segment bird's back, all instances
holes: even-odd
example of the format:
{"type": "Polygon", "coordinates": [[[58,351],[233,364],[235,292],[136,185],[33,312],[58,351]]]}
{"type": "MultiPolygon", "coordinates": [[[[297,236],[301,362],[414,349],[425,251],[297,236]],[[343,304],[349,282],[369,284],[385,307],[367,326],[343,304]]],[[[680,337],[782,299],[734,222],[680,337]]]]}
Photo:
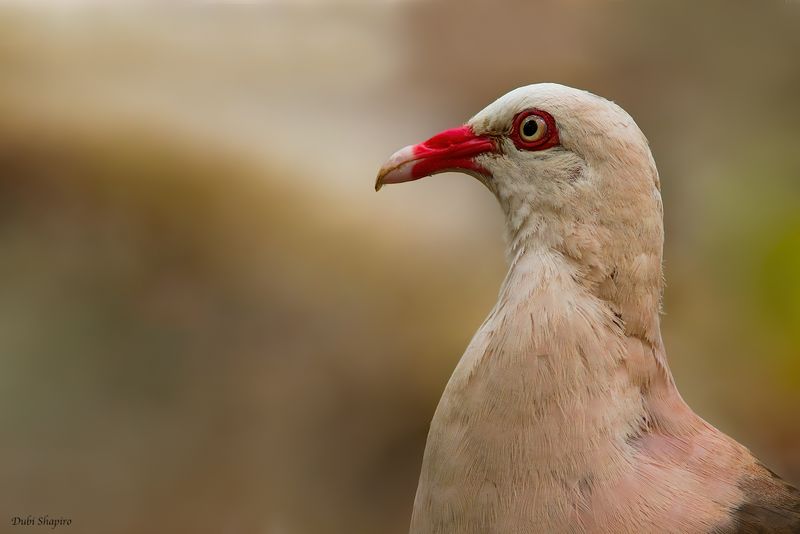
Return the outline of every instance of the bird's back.
{"type": "Polygon", "coordinates": [[[800,533],[800,490],[790,485],[760,463],[756,463],[752,470],[740,481],[739,485],[744,494],[744,501],[732,512],[733,518],[732,525],[725,529],[720,530],[718,534],[742,534],[775,533],[779,534],[800,533]]]}

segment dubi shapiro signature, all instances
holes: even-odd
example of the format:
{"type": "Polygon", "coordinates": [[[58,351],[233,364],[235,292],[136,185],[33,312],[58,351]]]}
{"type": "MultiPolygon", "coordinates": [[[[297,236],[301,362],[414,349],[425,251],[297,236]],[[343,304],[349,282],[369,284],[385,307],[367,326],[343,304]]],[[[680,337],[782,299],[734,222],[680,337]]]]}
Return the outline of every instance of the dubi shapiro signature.
{"type": "Polygon", "coordinates": [[[67,527],[71,525],[73,519],[61,516],[55,517],[46,514],[38,516],[28,515],[24,517],[20,516],[11,516],[11,525],[16,527],[37,526],[45,526],[55,530],[58,527],[65,526],[67,527]]]}

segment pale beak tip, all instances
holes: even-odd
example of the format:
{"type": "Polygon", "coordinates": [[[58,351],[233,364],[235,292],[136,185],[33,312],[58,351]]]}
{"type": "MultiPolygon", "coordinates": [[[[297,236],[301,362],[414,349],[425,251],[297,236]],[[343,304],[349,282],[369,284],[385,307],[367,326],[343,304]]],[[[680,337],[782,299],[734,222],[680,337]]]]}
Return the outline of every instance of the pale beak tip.
{"type": "Polygon", "coordinates": [[[401,183],[415,179],[412,175],[412,166],[415,161],[414,150],[414,146],[409,146],[395,152],[384,164],[379,171],[375,183],[375,192],[379,191],[384,185],[388,184],[401,183]]]}
{"type": "Polygon", "coordinates": [[[380,169],[376,178],[375,185],[375,191],[378,192],[386,183],[385,179],[390,170],[385,166],[380,169]]]}

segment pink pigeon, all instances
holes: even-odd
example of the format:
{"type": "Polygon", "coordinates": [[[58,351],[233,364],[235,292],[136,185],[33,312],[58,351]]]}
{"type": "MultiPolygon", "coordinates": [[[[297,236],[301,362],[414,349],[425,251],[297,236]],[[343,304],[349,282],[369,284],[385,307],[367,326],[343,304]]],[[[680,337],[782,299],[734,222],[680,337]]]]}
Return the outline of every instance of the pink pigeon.
{"type": "Polygon", "coordinates": [[[632,118],[615,103],[582,90],[549,83],[521,87],[499,98],[465,124],[395,153],[379,171],[376,186],[405,182],[447,171],[460,171],[476,177],[497,197],[505,216],[509,270],[499,293],[498,301],[466,349],[446,387],[430,426],[411,522],[411,534],[652,533],[800,533],[800,493],[760,463],[749,450],[696,415],[679,394],[669,368],[660,331],[663,227],[659,176],[646,139],[632,118]]]}

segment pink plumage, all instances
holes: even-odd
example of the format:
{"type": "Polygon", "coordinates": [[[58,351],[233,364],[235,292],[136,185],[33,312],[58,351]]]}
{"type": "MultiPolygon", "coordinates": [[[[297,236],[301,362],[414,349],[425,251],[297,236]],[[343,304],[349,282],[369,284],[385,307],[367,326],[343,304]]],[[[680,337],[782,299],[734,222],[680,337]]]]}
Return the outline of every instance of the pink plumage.
{"type": "Polygon", "coordinates": [[[497,197],[506,217],[509,270],[496,304],[464,353],[444,392],[430,427],[411,525],[411,533],[658,533],[800,532],[800,493],[760,464],[747,449],[697,416],[680,397],[669,369],[660,331],[663,231],[660,180],[645,137],[628,114],[615,104],[590,93],[555,84],[538,84],[514,90],[483,109],[465,125],[397,152],[379,172],[376,188],[456,169],[477,177],[497,197]]]}

